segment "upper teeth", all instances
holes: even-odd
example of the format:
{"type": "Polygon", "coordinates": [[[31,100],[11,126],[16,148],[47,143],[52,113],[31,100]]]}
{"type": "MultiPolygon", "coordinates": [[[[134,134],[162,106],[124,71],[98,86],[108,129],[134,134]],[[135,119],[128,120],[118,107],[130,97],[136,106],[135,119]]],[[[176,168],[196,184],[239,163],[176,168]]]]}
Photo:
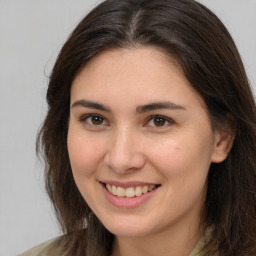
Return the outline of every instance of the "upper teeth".
{"type": "Polygon", "coordinates": [[[131,198],[137,196],[139,196],[148,192],[156,188],[156,185],[150,185],[131,187],[125,189],[125,188],[120,187],[108,184],[106,184],[106,189],[107,187],[108,191],[114,195],[121,197],[127,197],[131,198]]]}

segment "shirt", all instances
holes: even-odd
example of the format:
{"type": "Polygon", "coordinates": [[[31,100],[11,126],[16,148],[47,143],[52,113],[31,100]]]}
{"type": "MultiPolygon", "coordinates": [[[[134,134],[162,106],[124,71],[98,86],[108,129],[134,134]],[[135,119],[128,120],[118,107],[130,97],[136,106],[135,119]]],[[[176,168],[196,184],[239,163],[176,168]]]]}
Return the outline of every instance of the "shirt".
{"type": "MultiPolygon", "coordinates": [[[[21,254],[17,256],[65,256],[62,251],[61,247],[59,247],[57,242],[58,238],[57,238],[50,240],[37,246],[22,254],[21,254]]],[[[202,236],[196,245],[193,250],[188,256],[203,256],[200,252],[201,250],[211,237],[212,228],[208,228],[205,232],[204,236],[202,236]]]]}

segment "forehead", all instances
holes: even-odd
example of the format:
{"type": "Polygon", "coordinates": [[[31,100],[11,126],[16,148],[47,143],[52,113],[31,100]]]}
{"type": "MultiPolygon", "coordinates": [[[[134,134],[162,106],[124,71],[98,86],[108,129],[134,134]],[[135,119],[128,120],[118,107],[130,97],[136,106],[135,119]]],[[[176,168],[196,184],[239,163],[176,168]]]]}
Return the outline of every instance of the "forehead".
{"type": "Polygon", "coordinates": [[[198,100],[200,97],[194,90],[184,75],[176,59],[167,54],[165,51],[152,47],[140,47],[142,48],[118,49],[110,49],[102,52],[93,58],[82,68],[73,81],[71,91],[71,98],[76,98],[83,95],[87,97],[92,97],[101,96],[105,101],[108,96],[110,100],[116,99],[116,95],[125,100],[133,98],[133,100],[137,99],[143,101],[148,101],[150,98],[155,101],[164,100],[170,100],[170,96],[174,102],[183,95],[189,96],[198,100]]]}
{"type": "MultiPolygon", "coordinates": [[[[175,68],[177,73],[184,74],[177,60],[168,53],[163,49],[158,47],[148,46],[141,46],[136,48],[112,48],[105,50],[101,52],[96,55],[85,64],[77,74],[75,78],[76,79],[83,73],[95,73],[100,71],[103,72],[104,70],[112,73],[121,71],[122,66],[126,66],[126,70],[128,71],[129,64],[132,64],[134,67],[133,73],[135,70],[140,71],[145,67],[143,74],[149,72],[149,68],[156,69],[154,68],[162,66],[167,66],[175,68]],[[105,69],[109,67],[109,70],[105,69]]],[[[122,74],[124,71],[122,68],[122,74]]]]}

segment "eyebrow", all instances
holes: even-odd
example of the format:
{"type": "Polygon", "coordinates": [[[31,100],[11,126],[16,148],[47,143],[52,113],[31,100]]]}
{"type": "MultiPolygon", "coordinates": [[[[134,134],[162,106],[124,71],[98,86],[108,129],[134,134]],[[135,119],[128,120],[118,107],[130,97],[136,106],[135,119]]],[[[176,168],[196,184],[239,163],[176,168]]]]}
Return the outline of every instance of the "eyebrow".
{"type": "Polygon", "coordinates": [[[167,101],[168,102],[157,102],[144,105],[140,106],[139,105],[136,109],[136,112],[140,114],[150,111],[160,109],[180,110],[186,110],[186,108],[184,106],[180,105],[167,101]]]}
{"type": "Polygon", "coordinates": [[[75,107],[79,107],[77,106],[93,109],[95,109],[107,112],[111,112],[110,108],[102,104],[96,102],[85,100],[78,100],[73,103],[71,107],[73,108],[75,107]]]}
{"type": "MultiPolygon", "coordinates": [[[[155,102],[144,105],[137,106],[136,108],[136,112],[139,114],[159,109],[181,110],[186,110],[186,108],[184,106],[180,105],[167,101],[165,102],[155,102]]],[[[93,109],[95,109],[107,112],[111,112],[111,110],[109,107],[99,103],[93,101],[83,100],[77,100],[79,101],[75,101],[71,106],[72,108],[77,107],[83,107],[93,109]]]]}

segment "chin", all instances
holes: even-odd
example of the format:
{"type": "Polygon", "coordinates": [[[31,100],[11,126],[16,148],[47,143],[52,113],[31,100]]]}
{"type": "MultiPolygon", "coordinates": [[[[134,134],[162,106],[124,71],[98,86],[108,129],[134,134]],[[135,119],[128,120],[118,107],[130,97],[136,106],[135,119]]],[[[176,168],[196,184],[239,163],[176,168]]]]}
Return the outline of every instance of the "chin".
{"type": "Polygon", "coordinates": [[[111,221],[104,221],[102,222],[106,229],[110,232],[116,236],[121,237],[141,237],[151,233],[152,225],[145,223],[143,223],[140,219],[140,221],[136,218],[137,219],[126,218],[121,220],[113,217],[111,221]]]}
{"type": "Polygon", "coordinates": [[[127,227],[111,227],[107,228],[111,233],[118,237],[124,237],[128,238],[141,237],[146,236],[149,232],[148,230],[142,229],[138,227],[134,227],[128,226],[130,227],[125,226],[127,227]]]}

